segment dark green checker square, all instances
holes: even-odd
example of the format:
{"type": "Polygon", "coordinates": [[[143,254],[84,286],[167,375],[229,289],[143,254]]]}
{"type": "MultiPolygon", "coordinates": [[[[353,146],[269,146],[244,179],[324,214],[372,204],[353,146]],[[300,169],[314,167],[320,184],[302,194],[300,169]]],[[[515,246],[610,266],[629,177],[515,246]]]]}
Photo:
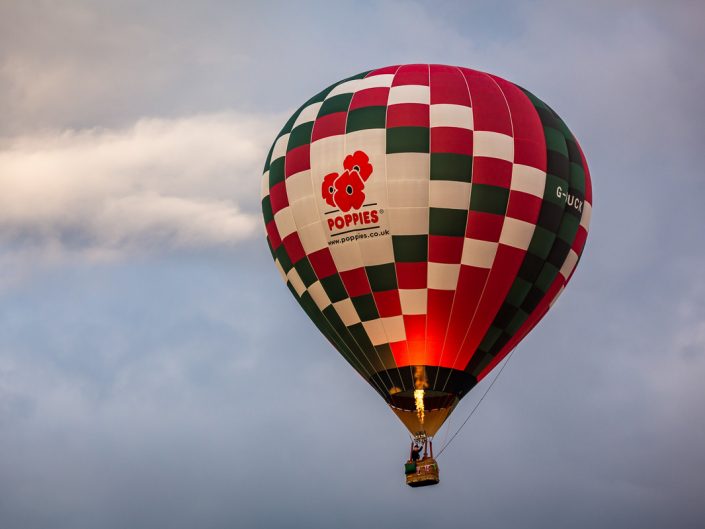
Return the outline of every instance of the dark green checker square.
{"type": "Polygon", "coordinates": [[[265,225],[274,219],[273,215],[273,211],[271,206],[271,202],[269,194],[262,199],[262,211],[265,225]]]}
{"type": "Polygon", "coordinates": [[[514,282],[504,302],[516,307],[519,307],[525,298],[531,288],[532,284],[524,279],[517,277],[514,282]]]}
{"type": "MultiPolygon", "coordinates": [[[[557,235],[561,239],[570,245],[571,245],[574,239],[577,232],[580,221],[580,219],[578,216],[570,215],[564,215],[562,219],[560,227],[557,235]]],[[[568,207],[568,211],[573,208],[568,207]]]]}
{"type": "Polygon", "coordinates": [[[289,137],[287,148],[287,153],[297,147],[310,143],[313,129],[313,122],[307,122],[299,125],[293,129],[289,137]]]}
{"type": "Polygon", "coordinates": [[[309,262],[307,258],[303,258],[298,261],[294,266],[305,286],[308,287],[314,283],[317,279],[315,272],[309,262]]]}
{"type": "Polygon", "coordinates": [[[547,292],[551,284],[555,278],[558,273],[558,268],[551,264],[546,262],[534,285],[544,292],[547,292]]]}
{"type": "Polygon", "coordinates": [[[545,190],[544,191],[543,200],[559,205],[562,209],[566,201],[566,197],[562,194],[568,192],[569,188],[568,183],[563,179],[549,173],[546,176],[545,190]]]}
{"type": "Polygon", "coordinates": [[[382,344],[375,346],[376,351],[386,369],[392,369],[396,367],[396,363],[392,352],[390,346],[387,344],[382,344]]]}
{"type": "Polygon", "coordinates": [[[396,127],[387,130],[387,153],[397,153],[412,152],[429,153],[430,134],[429,129],[425,127],[396,127]]]}
{"type": "Polygon", "coordinates": [[[511,335],[514,335],[528,318],[528,314],[522,310],[520,308],[508,326],[506,332],[511,335]]]}
{"type": "Polygon", "coordinates": [[[465,233],[468,211],[460,209],[434,208],[430,208],[429,215],[429,233],[432,235],[439,235],[463,237],[465,233]]]}
{"type": "Polygon", "coordinates": [[[353,95],[352,93],[346,93],[333,96],[324,101],[318,113],[318,117],[319,117],[338,112],[347,112],[353,95]]]}
{"type": "Polygon", "coordinates": [[[472,166],[473,160],[472,156],[452,153],[431,153],[430,158],[430,180],[441,180],[465,182],[471,182],[472,174],[472,166]]]}
{"type": "Polygon", "coordinates": [[[346,132],[351,132],[361,130],[380,128],[385,128],[386,122],[386,107],[382,106],[371,106],[356,109],[349,112],[346,125],[346,132]]]}
{"type": "Polygon", "coordinates": [[[362,321],[367,321],[379,318],[379,316],[374,299],[372,294],[364,294],[366,295],[350,298],[359,316],[362,321]]]}
{"type": "Polygon", "coordinates": [[[394,263],[383,264],[365,267],[372,291],[379,292],[395,289],[397,288],[396,273],[394,263]]]}
{"type": "Polygon", "coordinates": [[[347,328],[352,338],[358,345],[362,353],[360,356],[364,356],[364,360],[360,357],[361,363],[370,366],[373,372],[385,371],[385,367],[380,360],[374,347],[368,337],[367,332],[361,323],[358,323],[347,328]]]}
{"type": "Polygon", "coordinates": [[[269,168],[274,147],[275,144],[279,137],[277,137],[277,138],[270,148],[268,153],[263,171],[263,174],[267,172],[269,168]]]}
{"type": "Polygon", "coordinates": [[[536,226],[528,250],[528,252],[542,259],[546,259],[550,252],[555,239],[555,234],[540,226],[536,226]]]}
{"type": "Polygon", "coordinates": [[[269,189],[278,183],[279,183],[284,181],[285,177],[285,157],[280,157],[270,163],[269,176],[269,189]]]}
{"type": "Polygon", "coordinates": [[[496,341],[502,333],[502,329],[491,325],[481,343],[479,347],[479,350],[487,352],[491,350],[492,347],[496,341]]]}
{"type": "Polygon", "coordinates": [[[558,130],[549,126],[544,129],[545,138],[546,138],[547,149],[558,152],[568,157],[568,147],[567,147],[564,135],[558,130]]]}
{"type": "Polygon", "coordinates": [[[281,244],[275,252],[276,258],[277,258],[285,273],[289,272],[293,266],[283,244],[281,244]]]}
{"type": "Polygon", "coordinates": [[[476,354],[477,356],[482,355],[480,360],[473,362],[474,366],[472,372],[473,376],[477,377],[482,371],[494,358],[494,356],[490,354],[481,352],[482,351],[477,351],[476,354]]]}
{"type": "Polygon", "coordinates": [[[570,167],[570,179],[571,187],[578,193],[584,197],[585,191],[585,172],[583,168],[579,163],[571,162],[570,167]]]}
{"type": "Polygon", "coordinates": [[[428,257],[428,235],[393,235],[392,239],[395,262],[426,262],[428,257]]]}
{"type": "Polygon", "coordinates": [[[324,289],[333,304],[334,303],[340,301],[348,297],[343,283],[338,274],[334,274],[330,276],[322,279],[320,281],[324,289]]]}
{"type": "Polygon", "coordinates": [[[509,194],[509,190],[501,187],[484,184],[473,184],[470,199],[470,209],[475,211],[500,215],[505,216],[509,194]]]}

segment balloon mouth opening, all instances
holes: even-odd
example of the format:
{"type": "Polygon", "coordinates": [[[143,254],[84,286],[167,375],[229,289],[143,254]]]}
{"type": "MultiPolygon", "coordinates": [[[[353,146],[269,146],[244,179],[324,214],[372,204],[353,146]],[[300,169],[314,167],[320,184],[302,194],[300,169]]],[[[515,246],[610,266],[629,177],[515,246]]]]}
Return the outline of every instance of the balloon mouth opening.
{"type": "Polygon", "coordinates": [[[416,390],[409,390],[396,393],[389,396],[388,403],[390,407],[412,435],[425,435],[431,437],[435,435],[459,401],[458,395],[446,392],[425,390],[423,397],[424,408],[422,417],[418,412],[417,401],[414,394],[416,390]]]}
{"type": "MultiPolygon", "coordinates": [[[[425,390],[423,394],[424,411],[429,411],[445,409],[456,404],[458,400],[457,395],[446,392],[429,390],[425,390]]],[[[408,390],[389,395],[388,400],[390,406],[403,411],[417,411],[417,399],[416,390],[408,390]]]]}

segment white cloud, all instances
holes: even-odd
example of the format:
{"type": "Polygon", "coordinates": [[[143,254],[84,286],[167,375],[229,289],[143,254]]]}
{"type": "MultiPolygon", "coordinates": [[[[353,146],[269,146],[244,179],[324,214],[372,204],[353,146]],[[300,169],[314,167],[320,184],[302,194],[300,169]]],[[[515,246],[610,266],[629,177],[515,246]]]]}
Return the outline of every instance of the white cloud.
{"type": "Polygon", "coordinates": [[[19,264],[32,256],[47,260],[70,257],[94,259],[117,258],[136,253],[157,253],[171,250],[232,245],[257,233],[260,221],[258,209],[259,177],[266,153],[280,118],[221,113],[177,119],[142,119],[129,128],[114,130],[97,129],[59,132],[13,139],[0,152],[0,237],[5,247],[4,254],[19,264]]]}

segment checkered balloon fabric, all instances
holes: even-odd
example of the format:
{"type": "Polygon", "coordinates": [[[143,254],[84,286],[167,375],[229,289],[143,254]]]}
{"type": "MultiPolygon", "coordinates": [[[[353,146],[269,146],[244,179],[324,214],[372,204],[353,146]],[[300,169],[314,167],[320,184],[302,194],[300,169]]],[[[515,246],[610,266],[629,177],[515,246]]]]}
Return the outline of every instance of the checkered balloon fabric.
{"type": "Polygon", "coordinates": [[[585,158],[574,136],[551,108],[527,91],[499,77],[462,67],[414,64],[377,69],[340,81],[312,97],[291,116],[271,146],[262,177],[262,207],[268,243],[277,267],[292,294],[324,336],[388,403],[395,405],[394,397],[419,387],[419,373],[423,371],[423,388],[433,395],[453,395],[458,401],[480,380],[540,321],[572,276],[586,241],[592,201],[590,179],[585,158]]]}

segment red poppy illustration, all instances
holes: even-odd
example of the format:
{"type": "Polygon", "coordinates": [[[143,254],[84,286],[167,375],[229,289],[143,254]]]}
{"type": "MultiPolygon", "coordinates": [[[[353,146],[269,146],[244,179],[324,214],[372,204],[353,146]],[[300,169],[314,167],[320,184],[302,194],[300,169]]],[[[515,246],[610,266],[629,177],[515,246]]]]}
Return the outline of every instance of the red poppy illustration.
{"type": "Polygon", "coordinates": [[[354,154],[346,156],[343,164],[345,169],[349,171],[355,171],[359,173],[363,181],[366,181],[372,172],[372,166],[369,162],[369,157],[362,151],[355,151],[354,154]]]}
{"type": "Polygon", "coordinates": [[[322,185],[322,195],[326,202],[331,206],[336,206],[334,199],[334,195],[336,191],[334,184],[335,180],[339,177],[339,173],[330,173],[324,177],[322,185]]]}
{"type": "Polygon", "coordinates": [[[322,183],[321,191],[323,199],[331,206],[337,207],[343,212],[347,212],[352,208],[359,209],[365,201],[364,182],[371,175],[373,168],[366,153],[356,150],[352,155],[347,155],[343,164],[345,170],[342,174],[330,173],[325,176],[322,183]]]}
{"type": "Polygon", "coordinates": [[[336,204],[342,212],[347,212],[352,208],[359,209],[362,205],[365,199],[364,188],[364,183],[361,177],[357,171],[346,171],[335,180],[334,185],[336,191],[334,195],[334,200],[336,204]]]}

